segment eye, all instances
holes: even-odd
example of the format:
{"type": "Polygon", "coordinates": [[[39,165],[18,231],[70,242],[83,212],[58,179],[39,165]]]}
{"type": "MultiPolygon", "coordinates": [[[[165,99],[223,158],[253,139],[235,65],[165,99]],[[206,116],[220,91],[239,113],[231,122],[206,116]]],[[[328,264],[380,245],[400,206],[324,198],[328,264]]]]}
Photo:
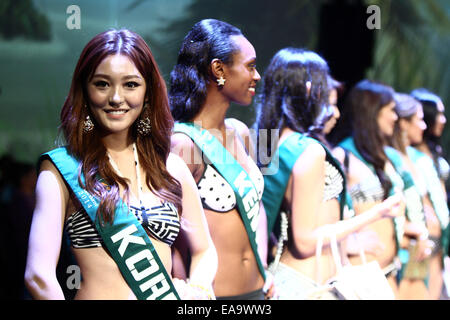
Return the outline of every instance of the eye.
{"type": "Polygon", "coordinates": [[[101,80],[99,81],[94,82],[94,85],[98,88],[106,88],[108,85],[108,83],[104,81],[101,80]]]}
{"type": "Polygon", "coordinates": [[[140,84],[136,82],[132,81],[127,82],[125,85],[127,88],[135,88],[139,86],[140,86],[140,84]]]}

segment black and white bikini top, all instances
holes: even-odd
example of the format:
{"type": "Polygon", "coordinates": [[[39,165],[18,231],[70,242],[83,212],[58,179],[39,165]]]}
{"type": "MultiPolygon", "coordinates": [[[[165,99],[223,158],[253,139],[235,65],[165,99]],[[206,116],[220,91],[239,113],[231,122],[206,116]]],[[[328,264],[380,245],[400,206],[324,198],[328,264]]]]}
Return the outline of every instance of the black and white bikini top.
{"type": "MultiPolygon", "coordinates": [[[[360,182],[356,184],[349,189],[349,193],[354,204],[355,203],[367,203],[378,202],[383,201],[384,197],[384,190],[379,179],[377,175],[373,173],[367,176],[360,182]]],[[[404,183],[400,175],[394,170],[393,172],[386,173],[391,181],[398,189],[403,190],[404,186],[404,183]]]]}
{"type": "MultiPolygon", "coordinates": [[[[231,186],[220,173],[216,170],[214,166],[210,164],[205,164],[205,169],[197,185],[201,199],[202,204],[205,209],[224,213],[236,208],[236,196],[231,186]]],[[[248,173],[250,179],[253,183],[257,191],[259,201],[261,200],[264,189],[264,180],[261,172],[250,156],[248,156],[248,161],[250,164],[250,170],[248,173]]]]}
{"type": "MultiPolygon", "coordinates": [[[[153,238],[163,242],[171,246],[177,237],[179,233],[181,225],[177,209],[171,202],[163,202],[158,206],[154,206],[149,208],[130,205],[130,210],[136,217],[148,234],[153,238]]],[[[69,216],[66,221],[65,225],[65,229],[71,241],[72,247],[77,248],[89,248],[100,247],[103,245],[103,241],[96,229],[93,222],[87,214],[84,209],[80,209],[69,216]]]]}
{"type": "Polygon", "coordinates": [[[333,199],[338,198],[342,192],[344,188],[344,179],[338,170],[334,165],[327,161],[325,161],[325,183],[323,197],[323,202],[333,199]]]}

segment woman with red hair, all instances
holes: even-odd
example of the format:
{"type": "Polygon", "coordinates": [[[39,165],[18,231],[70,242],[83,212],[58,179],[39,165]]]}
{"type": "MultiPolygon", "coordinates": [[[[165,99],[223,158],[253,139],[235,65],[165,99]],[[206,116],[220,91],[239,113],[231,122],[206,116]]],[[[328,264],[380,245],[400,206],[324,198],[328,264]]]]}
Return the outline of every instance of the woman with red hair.
{"type": "Polygon", "coordinates": [[[81,270],[82,280],[75,299],[136,299],[203,298],[213,297],[211,286],[217,267],[217,255],[210,237],[194,181],[183,161],[170,152],[170,138],[173,126],[165,85],[149,47],[140,36],[127,29],[106,31],[94,37],[83,50],[74,72],[71,87],[61,112],[61,130],[67,145],[44,154],[40,159],[40,171],[36,189],[37,201],[31,230],[25,279],[32,296],[37,299],[63,299],[64,295],[55,273],[64,229],[70,238],[73,253],[81,270]],[[171,246],[179,234],[183,234],[192,252],[189,282],[173,282],[170,276],[172,265],[171,246]]]}

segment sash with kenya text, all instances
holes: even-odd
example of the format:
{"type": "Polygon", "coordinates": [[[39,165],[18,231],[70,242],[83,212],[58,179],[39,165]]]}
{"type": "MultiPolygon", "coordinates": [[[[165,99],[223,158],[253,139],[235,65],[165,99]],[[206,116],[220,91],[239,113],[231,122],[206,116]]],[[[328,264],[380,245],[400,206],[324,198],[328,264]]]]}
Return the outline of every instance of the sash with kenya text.
{"type": "Polygon", "coordinates": [[[235,193],[239,213],[243,221],[260,272],[264,279],[266,278],[265,271],[257,249],[256,235],[259,219],[259,204],[257,191],[252,181],[244,169],[220,142],[207,130],[203,129],[193,123],[176,123],[173,131],[183,133],[190,137],[208,159],[204,159],[210,161],[219,172],[230,185],[235,193]]]}
{"type": "MultiPolygon", "coordinates": [[[[80,202],[87,214],[92,220],[106,247],[118,266],[123,276],[138,300],[151,300],[180,299],[166,270],[148,236],[134,214],[129,214],[128,207],[121,199],[116,207],[113,223],[107,223],[101,224],[96,214],[100,201],[84,189],[78,182],[79,161],[69,154],[65,147],[60,147],[42,155],[48,156],[54,164],[80,202]]],[[[85,178],[82,173],[80,177],[83,184],[85,183],[85,178]]]]}

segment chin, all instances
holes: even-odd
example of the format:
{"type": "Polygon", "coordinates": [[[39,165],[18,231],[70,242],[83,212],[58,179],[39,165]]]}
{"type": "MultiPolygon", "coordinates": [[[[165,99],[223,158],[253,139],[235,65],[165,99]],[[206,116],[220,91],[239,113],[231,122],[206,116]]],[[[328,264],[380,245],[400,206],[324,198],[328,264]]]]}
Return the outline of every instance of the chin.
{"type": "Polygon", "coordinates": [[[252,103],[252,99],[249,101],[235,101],[233,102],[241,106],[248,106],[252,103]]]}

